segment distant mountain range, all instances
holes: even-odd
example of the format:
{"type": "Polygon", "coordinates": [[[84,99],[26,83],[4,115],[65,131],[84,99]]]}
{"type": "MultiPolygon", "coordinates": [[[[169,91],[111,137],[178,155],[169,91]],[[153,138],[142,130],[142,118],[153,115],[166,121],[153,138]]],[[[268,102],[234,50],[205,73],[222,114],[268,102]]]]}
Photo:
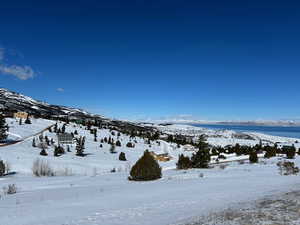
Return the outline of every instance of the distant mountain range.
{"type": "Polygon", "coordinates": [[[214,121],[202,120],[186,118],[178,117],[179,118],[171,117],[171,118],[157,119],[155,119],[139,120],[139,122],[151,123],[156,124],[192,124],[217,125],[231,125],[260,126],[300,126],[300,121],[298,120],[265,120],[235,121],[214,121]]]}

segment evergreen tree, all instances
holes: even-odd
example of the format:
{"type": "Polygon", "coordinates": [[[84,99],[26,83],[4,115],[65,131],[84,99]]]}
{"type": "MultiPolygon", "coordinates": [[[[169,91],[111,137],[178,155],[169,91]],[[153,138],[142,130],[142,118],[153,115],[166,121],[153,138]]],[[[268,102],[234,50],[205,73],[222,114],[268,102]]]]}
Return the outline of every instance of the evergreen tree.
{"type": "Polygon", "coordinates": [[[210,157],[209,149],[199,149],[196,154],[193,154],[191,159],[191,163],[193,168],[207,168],[209,167],[210,157]]]}
{"type": "Polygon", "coordinates": [[[275,157],[276,155],[276,148],[268,145],[264,147],[264,149],[265,153],[264,158],[268,158],[275,157]]]}
{"type": "Polygon", "coordinates": [[[198,142],[197,147],[200,149],[207,149],[209,145],[208,146],[207,140],[205,136],[206,135],[200,135],[198,139],[198,142]]]}
{"type": "Polygon", "coordinates": [[[161,172],[161,168],[157,162],[153,157],[147,149],[144,153],[144,154],[136,163],[132,168],[130,172],[130,177],[128,178],[129,180],[142,181],[146,181],[153,180],[161,178],[162,174],[161,172]]]}
{"type": "Polygon", "coordinates": [[[292,146],[284,146],[282,150],[284,151],[282,152],[285,152],[287,159],[292,159],[294,158],[296,153],[296,149],[294,145],[292,146]]]}
{"type": "Polygon", "coordinates": [[[257,163],[258,162],[258,158],[256,150],[252,150],[249,155],[249,159],[250,163],[257,163]]]}
{"type": "Polygon", "coordinates": [[[204,135],[201,135],[198,140],[198,144],[197,145],[199,148],[200,149],[196,152],[197,153],[192,155],[191,162],[193,168],[207,168],[209,167],[210,157],[210,152],[208,143],[206,143],[206,139],[204,135]]]}
{"type": "Polygon", "coordinates": [[[122,161],[126,161],[126,156],[124,152],[121,152],[119,155],[119,160],[122,161]]]}
{"type": "Polygon", "coordinates": [[[116,146],[121,147],[121,143],[118,139],[116,142],[116,146]]]}
{"type": "Polygon", "coordinates": [[[183,156],[185,155],[181,154],[178,159],[178,161],[176,165],[177,167],[177,169],[187,169],[191,168],[191,164],[192,166],[190,158],[187,156],[183,156]]]}
{"type": "Polygon", "coordinates": [[[8,127],[5,121],[5,119],[1,113],[0,115],[0,142],[5,141],[3,140],[7,140],[6,139],[8,135],[7,136],[8,127]]]}
{"type": "Polygon", "coordinates": [[[0,177],[3,176],[4,176],[6,169],[5,163],[1,160],[0,161],[0,177]]]}
{"type": "Polygon", "coordinates": [[[80,137],[81,138],[77,139],[76,148],[76,155],[79,156],[84,156],[84,138],[80,137]]]}
{"type": "Polygon", "coordinates": [[[20,118],[19,121],[19,125],[22,125],[22,118],[20,118]]]}
{"type": "Polygon", "coordinates": [[[65,133],[66,128],[66,124],[65,124],[62,126],[61,133],[65,133]]]}
{"type": "Polygon", "coordinates": [[[48,154],[45,149],[42,149],[40,153],[41,156],[47,156],[48,154]]]}
{"type": "Polygon", "coordinates": [[[31,124],[31,121],[28,114],[27,117],[25,121],[25,124],[31,124]]]}
{"type": "Polygon", "coordinates": [[[127,146],[125,147],[132,148],[134,147],[133,143],[129,142],[125,145],[127,146]]]}
{"type": "Polygon", "coordinates": [[[32,145],[32,147],[36,147],[36,143],[35,138],[33,138],[32,145]]]}

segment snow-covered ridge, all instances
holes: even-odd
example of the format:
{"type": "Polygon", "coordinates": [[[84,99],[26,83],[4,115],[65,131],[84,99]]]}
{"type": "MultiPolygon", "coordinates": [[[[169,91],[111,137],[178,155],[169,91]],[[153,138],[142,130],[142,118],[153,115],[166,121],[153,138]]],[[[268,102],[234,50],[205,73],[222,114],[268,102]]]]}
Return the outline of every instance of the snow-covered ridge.
{"type": "Polygon", "coordinates": [[[2,88],[0,88],[0,109],[14,111],[25,111],[30,113],[34,115],[40,115],[44,116],[51,115],[68,115],[81,116],[85,117],[88,116],[92,117],[96,116],[96,115],[89,113],[81,109],[56,105],[52,105],[45,102],[36,100],[30,97],[2,88]]]}

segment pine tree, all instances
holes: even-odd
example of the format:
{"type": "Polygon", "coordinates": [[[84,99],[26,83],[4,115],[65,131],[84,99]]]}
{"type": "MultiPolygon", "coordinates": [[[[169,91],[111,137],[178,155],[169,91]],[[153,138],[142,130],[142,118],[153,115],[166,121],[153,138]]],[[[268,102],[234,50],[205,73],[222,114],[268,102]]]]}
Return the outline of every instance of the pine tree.
{"type": "Polygon", "coordinates": [[[126,161],[126,156],[124,152],[121,152],[119,155],[119,160],[122,161],[126,161]]]}
{"type": "Polygon", "coordinates": [[[253,150],[250,152],[249,159],[250,163],[257,163],[258,162],[258,158],[257,153],[255,150],[253,150]]]}
{"type": "Polygon", "coordinates": [[[268,158],[275,157],[276,155],[276,148],[268,145],[264,147],[265,155],[264,153],[264,158],[268,158]]]}
{"type": "Polygon", "coordinates": [[[31,124],[31,121],[28,114],[27,117],[25,121],[25,124],[31,124]]]}
{"type": "Polygon", "coordinates": [[[157,162],[153,157],[147,149],[144,153],[144,154],[136,163],[132,168],[130,172],[130,177],[128,178],[129,180],[142,181],[146,181],[153,180],[161,178],[162,174],[161,172],[161,168],[157,162]]]}
{"type": "Polygon", "coordinates": [[[178,161],[176,165],[177,167],[177,169],[187,169],[191,168],[191,161],[189,157],[187,156],[183,156],[185,155],[181,154],[178,159],[178,161]]]}
{"type": "Polygon", "coordinates": [[[206,139],[205,135],[200,135],[198,139],[198,142],[197,147],[200,149],[207,149],[208,147],[207,139],[206,139]]]}
{"type": "Polygon", "coordinates": [[[20,118],[19,121],[19,125],[22,125],[22,118],[20,118]]]}
{"type": "Polygon", "coordinates": [[[48,154],[45,149],[42,149],[40,153],[41,156],[47,156],[48,154]]]}
{"type": "Polygon", "coordinates": [[[292,159],[294,158],[296,153],[296,149],[294,145],[292,146],[284,146],[282,150],[284,150],[282,151],[286,153],[287,160],[288,159],[292,159]]]}
{"type": "Polygon", "coordinates": [[[65,133],[66,128],[66,124],[65,124],[62,126],[61,133],[65,133]]]}
{"type": "Polygon", "coordinates": [[[210,157],[209,149],[199,149],[196,154],[193,154],[191,159],[191,163],[193,168],[207,168],[209,167],[210,157]]]}
{"type": "Polygon", "coordinates": [[[5,121],[5,119],[1,113],[0,115],[0,142],[6,140],[6,139],[8,135],[7,136],[8,127],[5,121]]]}
{"type": "Polygon", "coordinates": [[[81,138],[77,139],[76,148],[76,155],[79,156],[84,156],[84,138],[80,137],[81,138]]]}
{"type": "Polygon", "coordinates": [[[33,138],[32,145],[32,147],[36,147],[36,143],[35,138],[33,138]]]}
{"type": "Polygon", "coordinates": [[[198,140],[198,144],[196,145],[200,148],[199,149],[196,153],[197,154],[193,154],[191,158],[191,164],[193,168],[207,168],[209,167],[210,157],[210,153],[209,146],[204,135],[201,135],[198,140]]]}
{"type": "Polygon", "coordinates": [[[121,147],[121,143],[118,139],[116,142],[116,146],[121,147]]]}
{"type": "Polygon", "coordinates": [[[4,162],[1,160],[0,163],[0,177],[3,176],[4,176],[6,170],[5,167],[6,167],[4,162]]]}

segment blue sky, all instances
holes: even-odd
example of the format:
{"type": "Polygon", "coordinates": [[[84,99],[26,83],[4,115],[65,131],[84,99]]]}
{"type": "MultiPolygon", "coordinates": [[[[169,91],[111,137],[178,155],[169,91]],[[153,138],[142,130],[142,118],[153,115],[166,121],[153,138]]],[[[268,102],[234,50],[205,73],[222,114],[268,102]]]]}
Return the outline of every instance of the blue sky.
{"type": "Polygon", "coordinates": [[[300,81],[300,13],[300,5],[295,1],[238,1],[144,0],[76,1],[72,4],[68,1],[12,1],[1,1],[0,28],[0,86],[52,103],[84,108],[90,111],[112,117],[133,119],[158,118],[180,115],[190,115],[194,118],[213,120],[295,119],[300,117],[299,91],[300,81]]]}

